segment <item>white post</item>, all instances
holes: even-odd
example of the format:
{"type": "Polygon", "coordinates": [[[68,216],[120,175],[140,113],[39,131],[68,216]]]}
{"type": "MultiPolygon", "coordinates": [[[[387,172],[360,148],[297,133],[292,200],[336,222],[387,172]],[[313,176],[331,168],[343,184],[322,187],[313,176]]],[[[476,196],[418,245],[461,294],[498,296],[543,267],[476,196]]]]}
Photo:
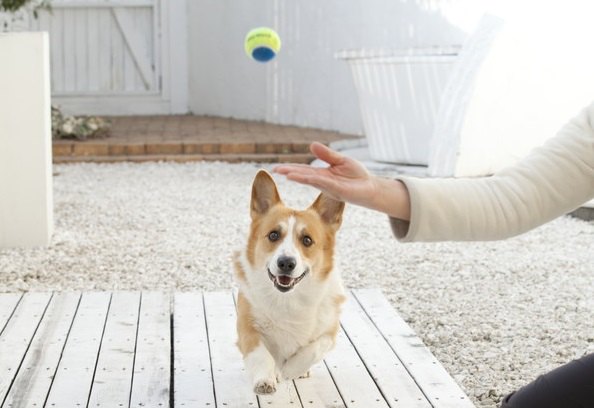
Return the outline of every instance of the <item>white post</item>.
{"type": "Polygon", "coordinates": [[[49,57],[49,43],[47,33],[42,32],[0,33],[0,248],[45,246],[49,244],[53,229],[53,217],[50,90],[49,57]]]}

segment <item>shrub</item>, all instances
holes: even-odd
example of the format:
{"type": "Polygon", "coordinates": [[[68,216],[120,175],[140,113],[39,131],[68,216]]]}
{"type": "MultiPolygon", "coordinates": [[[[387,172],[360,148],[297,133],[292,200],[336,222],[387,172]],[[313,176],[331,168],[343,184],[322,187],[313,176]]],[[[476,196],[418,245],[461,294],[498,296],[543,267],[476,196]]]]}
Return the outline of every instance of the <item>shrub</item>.
{"type": "Polygon", "coordinates": [[[107,137],[109,133],[110,123],[103,118],[91,116],[66,116],[56,107],[52,106],[51,112],[52,120],[52,139],[75,138],[80,140],[84,140],[88,138],[94,138],[107,137]]]}
{"type": "Polygon", "coordinates": [[[39,10],[43,9],[51,11],[50,0],[0,0],[0,32],[11,31],[22,31],[27,29],[30,16],[37,18],[39,10]]]}
{"type": "Polygon", "coordinates": [[[49,8],[50,4],[50,0],[0,0],[0,12],[6,12],[13,13],[21,9],[26,6],[31,6],[35,15],[39,9],[44,8],[49,8]]]}

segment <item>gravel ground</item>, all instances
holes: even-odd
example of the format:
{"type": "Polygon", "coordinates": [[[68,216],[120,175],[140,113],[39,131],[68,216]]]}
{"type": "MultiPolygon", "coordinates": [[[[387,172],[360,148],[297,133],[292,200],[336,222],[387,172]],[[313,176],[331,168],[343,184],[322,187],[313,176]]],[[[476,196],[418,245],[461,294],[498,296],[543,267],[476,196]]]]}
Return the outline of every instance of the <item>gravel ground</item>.
{"type": "MultiPolygon", "coordinates": [[[[351,205],[346,210],[342,229],[339,234],[337,259],[348,287],[381,287],[392,303],[479,406],[495,407],[502,396],[556,366],[594,350],[594,250],[594,223],[565,217],[519,237],[500,242],[474,243],[400,244],[392,236],[385,216],[351,205]]],[[[230,256],[232,250],[242,246],[247,232],[250,186],[257,167],[250,164],[235,165],[216,163],[185,164],[149,163],[145,164],[88,164],[55,166],[55,234],[50,249],[0,250],[0,291],[62,289],[130,289],[163,288],[212,290],[232,287],[230,256]]],[[[317,193],[312,189],[279,179],[279,188],[286,204],[299,208],[309,205],[317,193]]]]}

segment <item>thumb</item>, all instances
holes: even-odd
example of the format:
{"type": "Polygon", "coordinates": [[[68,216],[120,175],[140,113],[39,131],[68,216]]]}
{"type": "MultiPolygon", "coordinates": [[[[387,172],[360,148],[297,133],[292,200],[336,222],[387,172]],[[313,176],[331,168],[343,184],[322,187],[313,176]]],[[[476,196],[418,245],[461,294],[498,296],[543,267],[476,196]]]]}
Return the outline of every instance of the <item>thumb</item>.
{"type": "Polygon", "coordinates": [[[310,146],[311,151],[317,158],[326,162],[331,166],[341,164],[344,160],[344,156],[341,154],[331,149],[325,145],[318,142],[313,142],[310,146]]]}

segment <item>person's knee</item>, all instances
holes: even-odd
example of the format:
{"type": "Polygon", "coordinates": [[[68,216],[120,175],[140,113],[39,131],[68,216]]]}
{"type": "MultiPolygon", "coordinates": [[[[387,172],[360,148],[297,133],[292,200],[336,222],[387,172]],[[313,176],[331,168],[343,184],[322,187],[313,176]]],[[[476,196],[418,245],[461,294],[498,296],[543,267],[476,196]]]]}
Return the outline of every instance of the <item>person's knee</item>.
{"type": "Polygon", "coordinates": [[[501,408],[563,408],[594,407],[594,387],[592,383],[594,376],[594,354],[592,354],[571,362],[537,378],[537,379],[504,398],[501,404],[501,408]]]}
{"type": "Polygon", "coordinates": [[[513,397],[514,393],[510,393],[512,394],[508,394],[506,397],[505,396],[501,402],[500,408],[515,408],[515,407],[511,401],[512,397],[513,397]]]}

